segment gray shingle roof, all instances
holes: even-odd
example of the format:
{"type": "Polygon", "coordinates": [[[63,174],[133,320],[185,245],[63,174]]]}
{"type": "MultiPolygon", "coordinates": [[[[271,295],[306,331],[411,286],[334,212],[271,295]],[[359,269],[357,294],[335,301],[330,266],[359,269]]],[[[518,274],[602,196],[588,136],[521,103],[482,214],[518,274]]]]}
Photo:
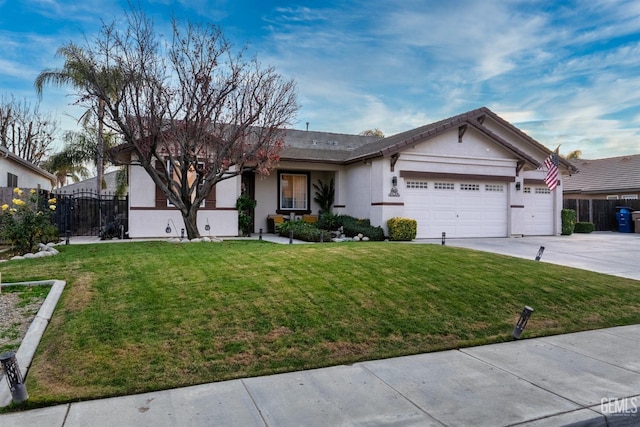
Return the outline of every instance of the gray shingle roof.
{"type": "Polygon", "coordinates": [[[579,193],[616,192],[629,190],[640,191],[640,154],[610,158],[590,160],[575,160],[571,162],[581,171],[578,173],[564,178],[563,185],[563,192],[579,193]]]}
{"type": "MultiPolygon", "coordinates": [[[[519,159],[529,163],[536,167],[540,166],[540,162],[515,147],[482,125],[483,119],[489,116],[496,122],[522,137],[539,150],[541,154],[548,155],[551,151],[535,140],[485,107],[477,109],[433,123],[381,139],[374,137],[366,137],[355,135],[334,134],[322,132],[312,132],[297,130],[287,130],[285,138],[285,147],[281,154],[281,159],[286,160],[349,163],[399,152],[406,147],[423,141],[441,133],[463,125],[469,126],[486,135],[501,145],[519,159]]],[[[560,164],[569,170],[574,170],[574,166],[561,158],[560,164]]]]}
{"type": "Polygon", "coordinates": [[[287,129],[285,137],[285,142],[284,147],[280,154],[281,160],[327,162],[343,163],[350,157],[355,150],[361,147],[372,143],[380,139],[378,137],[332,133],[326,132],[310,131],[287,129]]]}

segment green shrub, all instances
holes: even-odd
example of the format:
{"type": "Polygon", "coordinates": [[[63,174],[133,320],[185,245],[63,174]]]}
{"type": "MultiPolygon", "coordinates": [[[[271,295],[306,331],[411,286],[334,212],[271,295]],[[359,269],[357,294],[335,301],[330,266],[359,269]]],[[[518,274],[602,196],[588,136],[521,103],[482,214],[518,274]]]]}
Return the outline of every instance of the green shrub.
{"type": "Polygon", "coordinates": [[[389,239],[396,241],[410,241],[416,238],[417,230],[417,221],[412,219],[406,218],[395,217],[388,220],[387,224],[389,232],[389,239]]]}
{"type": "Polygon", "coordinates": [[[593,223],[589,222],[578,222],[575,224],[574,231],[576,233],[590,233],[594,231],[595,230],[595,226],[593,223]]]}
{"type": "Polygon", "coordinates": [[[236,208],[238,211],[238,225],[242,235],[246,236],[250,234],[252,228],[253,222],[252,218],[250,214],[251,210],[255,208],[257,203],[255,200],[244,194],[243,194],[236,200],[236,208]]]}
{"type": "Polygon", "coordinates": [[[383,228],[371,226],[369,219],[359,219],[346,215],[339,215],[338,220],[343,228],[344,234],[348,237],[354,237],[360,234],[367,237],[371,240],[376,241],[382,241],[385,239],[383,228]]]}
{"type": "Polygon", "coordinates": [[[292,230],[294,239],[312,242],[331,242],[331,236],[328,231],[319,229],[316,225],[307,223],[301,220],[296,220],[292,221],[286,221],[279,226],[279,234],[284,237],[289,237],[292,230]]]}
{"type": "Polygon", "coordinates": [[[339,215],[331,213],[324,213],[319,216],[317,227],[324,230],[336,230],[340,227],[341,223],[339,217],[339,215]]]}
{"type": "Polygon", "coordinates": [[[576,214],[575,210],[571,209],[562,209],[561,214],[562,226],[562,230],[561,235],[570,235],[573,233],[576,222],[576,214]]]}

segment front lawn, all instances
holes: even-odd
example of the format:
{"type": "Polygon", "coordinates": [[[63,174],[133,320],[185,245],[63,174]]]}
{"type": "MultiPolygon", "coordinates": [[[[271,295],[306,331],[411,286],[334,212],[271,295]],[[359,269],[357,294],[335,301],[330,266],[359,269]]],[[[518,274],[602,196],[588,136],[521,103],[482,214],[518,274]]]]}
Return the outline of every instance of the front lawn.
{"type": "Polygon", "coordinates": [[[175,244],[152,242],[66,246],[58,256],[36,260],[14,261],[0,265],[4,282],[49,279],[66,279],[66,287],[28,375],[29,406],[136,393],[236,378],[327,366],[509,340],[513,326],[524,304],[536,309],[522,337],[529,337],[629,324],[640,323],[640,282],[543,263],[438,245],[414,245],[379,242],[303,245],[277,245],[255,241],[232,241],[219,244],[209,243],[175,244]]]}

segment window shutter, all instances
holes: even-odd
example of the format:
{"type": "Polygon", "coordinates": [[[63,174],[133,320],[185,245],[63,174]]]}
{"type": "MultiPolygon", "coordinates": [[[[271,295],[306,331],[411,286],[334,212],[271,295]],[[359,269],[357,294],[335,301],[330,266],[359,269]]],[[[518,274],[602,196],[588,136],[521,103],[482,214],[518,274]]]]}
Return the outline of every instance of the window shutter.
{"type": "Polygon", "coordinates": [[[205,208],[212,209],[216,208],[216,186],[214,186],[211,190],[211,191],[207,197],[205,203],[205,208]]]}
{"type": "MultiPolygon", "coordinates": [[[[156,185],[155,188],[155,207],[158,208],[167,208],[167,197],[158,185],[156,185]]],[[[161,169],[158,163],[157,159],[156,162],[155,166],[156,170],[160,171],[161,169]]]]}

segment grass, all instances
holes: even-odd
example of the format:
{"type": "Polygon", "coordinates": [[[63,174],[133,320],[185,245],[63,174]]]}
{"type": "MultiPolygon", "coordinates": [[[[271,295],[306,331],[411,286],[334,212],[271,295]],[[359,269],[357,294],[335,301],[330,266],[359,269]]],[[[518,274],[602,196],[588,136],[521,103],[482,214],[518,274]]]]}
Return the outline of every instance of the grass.
{"type": "Polygon", "coordinates": [[[277,245],[254,241],[178,244],[150,242],[63,247],[60,255],[43,259],[11,262],[3,265],[3,281],[67,279],[67,286],[37,352],[26,382],[31,397],[25,405],[32,407],[77,400],[135,393],[230,379],[356,362],[509,340],[512,327],[525,304],[535,308],[523,337],[531,337],[627,324],[640,323],[640,294],[637,281],[532,261],[438,245],[411,245],[373,242],[312,245],[277,245]]]}

